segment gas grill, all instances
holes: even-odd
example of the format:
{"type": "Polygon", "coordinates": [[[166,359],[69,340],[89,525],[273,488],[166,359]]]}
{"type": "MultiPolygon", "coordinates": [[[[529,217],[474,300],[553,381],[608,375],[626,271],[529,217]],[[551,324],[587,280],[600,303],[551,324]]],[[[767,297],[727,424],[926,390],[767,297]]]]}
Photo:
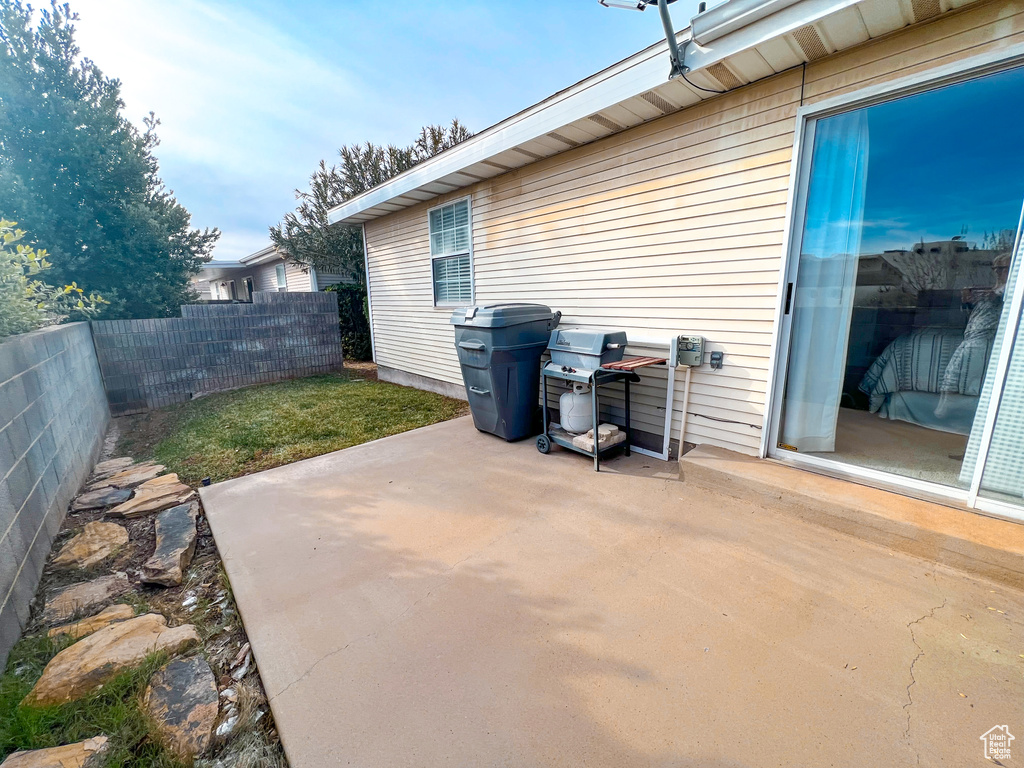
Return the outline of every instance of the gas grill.
{"type": "Polygon", "coordinates": [[[639,382],[638,369],[652,365],[666,365],[666,358],[643,357],[623,358],[628,341],[625,331],[573,328],[552,330],[547,350],[552,358],[541,370],[543,425],[544,433],[537,438],[537,449],[544,454],[550,453],[552,443],[593,458],[595,471],[599,471],[601,454],[621,446],[626,456],[630,455],[630,384],[639,382]],[[589,441],[593,446],[588,450],[585,446],[588,441],[580,441],[580,436],[569,432],[560,426],[552,426],[549,421],[547,384],[549,379],[555,379],[582,387],[589,387],[593,437],[589,441]],[[599,387],[622,381],[624,388],[624,439],[601,446],[601,436],[605,427],[600,422],[599,387]]]}

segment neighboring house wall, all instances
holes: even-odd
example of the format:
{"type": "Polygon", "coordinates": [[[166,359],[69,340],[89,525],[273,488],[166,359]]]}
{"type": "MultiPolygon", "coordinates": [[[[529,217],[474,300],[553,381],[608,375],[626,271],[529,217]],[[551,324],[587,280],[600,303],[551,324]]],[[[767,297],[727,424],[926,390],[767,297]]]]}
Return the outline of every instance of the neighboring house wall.
{"type": "MultiPolygon", "coordinates": [[[[365,224],[376,358],[386,378],[390,368],[457,385],[462,383],[449,320],[452,308],[433,307],[427,210],[471,194],[475,302],[517,301],[541,302],[563,312],[562,326],[581,324],[627,329],[633,337],[691,333],[707,336],[707,352],[723,351],[725,366],[717,372],[704,368],[693,372],[686,440],[755,454],[759,447],[770,369],[796,116],[802,95],[806,104],[1024,41],[1024,7],[1007,0],[970,8],[808,65],[804,82],[800,69],[778,75],[624,132],[365,224]]],[[[661,432],[663,398],[652,392],[639,396],[633,410],[640,429],[661,432]]],[[[682,376],[678,379],[671,434],[679,434],[682,398],[682,376]]]]}
{"type": "Polygon", "coordinates": [[[336,294],[330,293],[286,293],[256,292],[253,303],[190,305],[182,306],[182,317],[147,320],[97,321],[92,324],[96,349],[112,414],[125,415],[191,399],[194,395],[338,370],[343,364],[336,294]]]}
{"type": "MultiPolygon", "coordinates": [[[[283,261],[274,260],[266,263],[253,265],[246,269],[236,269],[232,275],[209,280],[205,278],[195,280],[193,284],[202,299],[209,300],[217,298],[223,299],[229,297],[216,295],[215,286],[226,285],[233,280],[235,284],[237,299],[242,300],[247,299],[244,283],[246,277],[252,277],[255,291],[279,291],[276,266],[283,261]]],[[[287,292],[309,292],[343,281],[340,275],[326,274],[318,274],[316,287],[312,282],[312,273],[289,260],[284,260],[285,270],[286,288],[287,292]]]]}
{"type": "Polygon", "coordinates": [[[88,323],[77,323],[43,329],[0,342],[0,669],[29,618],[29,610],[50,546],[64,518],[68,503],[88,476],[98,456],[110,417],[88,323]]]}
{"type": "MultiPolygon", "coordinates": [[[[253,277],[257,291],[279,291],[278,285],[276,267],[282,261],[276,260],[263,264],[255,265],[251,273],[253,277]]],[[[310,273],[289,260],[284,260],[287,289],[288,292],[309,292],[311,288],[310,273]]]]}

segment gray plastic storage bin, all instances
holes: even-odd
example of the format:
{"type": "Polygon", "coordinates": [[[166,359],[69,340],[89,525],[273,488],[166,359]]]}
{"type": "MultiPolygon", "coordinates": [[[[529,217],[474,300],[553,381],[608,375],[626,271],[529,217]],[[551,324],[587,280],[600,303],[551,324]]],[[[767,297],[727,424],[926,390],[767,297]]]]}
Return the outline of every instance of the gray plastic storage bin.
{"type": "Polygon", "coordinates": [[[511,303],[461,308],[454,312],[450,321],[455,327],[455,344],[474,422],[478,430],[494,434],[508,441],[518,440],[532,435],[539,399],[539,377],[540,359],[547,345],[551,330],[557,326],[561,314],[543,305],[519,303],[511,303]]]}

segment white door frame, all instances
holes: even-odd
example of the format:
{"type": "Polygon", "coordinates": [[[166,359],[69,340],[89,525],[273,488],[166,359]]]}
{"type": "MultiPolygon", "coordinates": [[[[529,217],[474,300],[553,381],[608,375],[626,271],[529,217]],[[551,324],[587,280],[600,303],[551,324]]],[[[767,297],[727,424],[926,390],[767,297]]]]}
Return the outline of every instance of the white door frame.
{"type": "Polygon", "coordinates": [[[797,111],[783,245],[784,260],[780,274],[769,369],[771,374],[768,384],[759,456],[861,483],[944,503],[960,504],[998,516],[1024,522],[1024,508],[978,497],[978,491],[1005,379],[1013,337],[1009,332],[1016,327],[1024,294],[1024,271],[1017,283],[1011,300],[1011,312],[1015,307],[1018,314],[1008,326],[997,367],[996,377],[974,478],[970,489],[961,489],[840,462],[778,449],[777,445],[791,334],[791,314],[787,310],[795,292],[802,228],[810,170],[810,152],[804,150],[813,144],[815,122],[824,117],[952,84],[1024,64],[1024,44],[1016,44],[997,51],[971,57],[921,73],[865,88],[800,107],[797,111]]]}

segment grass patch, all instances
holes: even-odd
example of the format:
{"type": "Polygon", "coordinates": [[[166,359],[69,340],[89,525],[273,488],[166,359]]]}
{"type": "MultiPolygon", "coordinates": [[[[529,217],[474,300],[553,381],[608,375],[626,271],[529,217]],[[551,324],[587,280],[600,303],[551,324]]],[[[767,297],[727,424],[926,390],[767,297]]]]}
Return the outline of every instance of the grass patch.
{"type": "Polygon", "coordinates": [[[206,476],[216,482],[308,458],[463,415],[466,403],[433,393],[388,383],[352,378],[342,374],[317,376],[221,393],[148,414],[124,425],[119,452],[138,458],[152,457],[178,474],[185,483],[196,484],[206,476]]]}
{"type": "Polygon", "coordinates": [[[58,652],[70,644],[69,640],[55,642],[44,636],[23,638],[12,650],[5,673],[0,678],[0,758],[14,751],[53,747],[77,742],[103,734],[110,739],[103,764],[108,768],[135,766],[142,768],[181,768],[182,764],[162,747],[151,735],[149,723],[141,707],[141,697],[152,674],[166,659],[165,655],[155,654],[140,666],[120,674],[91,696],[64,705],[38,708],[20,706],[20,702],[29,692],[48,661],[58,652]]]}

